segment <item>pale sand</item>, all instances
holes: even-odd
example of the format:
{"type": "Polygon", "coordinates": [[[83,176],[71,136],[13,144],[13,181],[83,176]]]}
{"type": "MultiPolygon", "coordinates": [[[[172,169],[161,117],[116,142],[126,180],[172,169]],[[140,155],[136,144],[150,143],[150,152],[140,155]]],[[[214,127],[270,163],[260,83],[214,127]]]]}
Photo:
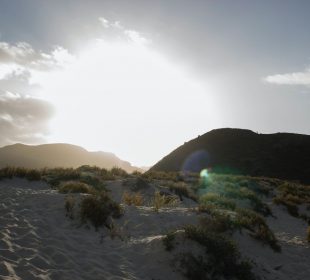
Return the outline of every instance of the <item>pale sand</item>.
{"type": "MultiPolygon", "coordinates": [[[[157,213],[150,207],[125,207],[125,216],[116,221],[118,231],[123,239],[116,238],[112,239],[107,229],[101,229],[97,233],[93,228],[77,227],[77,222],[71,220],[65,216],[64,203],[65,196],[50,189],[48,185],[42,182],[30,182],[20,179],[0,181],[0,279],[21,279],[25,280],[38,279],[72,280],[81,279],[85,280],[102,279],[136,279],[171,280],[184,278],[174,267],[173,262],[175,255],[180,251],[181,243],[176,251],[166,252],[162,242],[162,237],[169,230],[178,229],[189,223],[197,223],[199,216],[191,210],[192,202],[186,200],[183,204],[175,208],[166,208],[157,213]]],[[[272,218],[268,219],[269,224],[281,240],[282,253],[275,253],[267,247],[250,238],[245,234],[235,234],[236,239],[240,246],[242,253],[255,261],[256,265],[254,271],[265,279],[308,279],[310,272],[310,250],[308,245],[305,241],[306,224],[302,221],[291,217],[281,208],[273,208],[277,219],[272,218]]],[[[121,197],[121,193],[125,187],[119,181],[108,184],[112,195],[118,201],[121,197]]],[[[187,245],[185,250],[192,250],[187,245]]],[[[154,192],[153,187],[148,192],[154,192]]]]}

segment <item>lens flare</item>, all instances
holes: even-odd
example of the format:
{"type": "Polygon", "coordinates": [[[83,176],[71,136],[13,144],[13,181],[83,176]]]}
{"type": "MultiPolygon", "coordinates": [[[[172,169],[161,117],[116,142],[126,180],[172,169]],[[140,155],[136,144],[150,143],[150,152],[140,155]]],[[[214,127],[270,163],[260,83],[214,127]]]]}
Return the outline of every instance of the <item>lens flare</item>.
{"type": "Polygon", "coordinates": [[[209,178],[209,174],[207,169],[203,169],[202,171],[201,169],[200,176],[202,179],[208,179],[209,178]]]}

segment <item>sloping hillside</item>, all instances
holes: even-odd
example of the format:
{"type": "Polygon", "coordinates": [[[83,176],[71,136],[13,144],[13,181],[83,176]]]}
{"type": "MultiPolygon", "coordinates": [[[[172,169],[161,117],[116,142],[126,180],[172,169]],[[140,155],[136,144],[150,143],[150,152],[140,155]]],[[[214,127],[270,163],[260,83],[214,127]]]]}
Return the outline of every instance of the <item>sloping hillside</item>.
{"type": "Polygon", "coordinates": [[[256,176],[265,176],[285,179],[296,180],[306,183],[310,183],[310,136],[304,135],[286,133],[266,134],[258,134],[248,130],[226,128],[222,129],[213,130],[188,142],[181,146],[165,157],[150,169],[154,171],[179,171],[183,170],[194,171],[199,171],[205,168],[211,168],[216,172],[242,174],[256,176]]]}
{"type": "Polygon", "coordinates": [[[112,153],[100,152],[90,152],[81,147],[68,144],[49,144],[34,146],[19,144],[13,144],[15,145],[6,146],[0,149],[0,167],[4,167],[8,165],[31,168],[56,167],[78,167],[82,165],[95,165],[102,168],[111,168],[115,166],[120,167],[129,172],[139,169],[134,167],[128,162],[121,160],[112,153]]]}

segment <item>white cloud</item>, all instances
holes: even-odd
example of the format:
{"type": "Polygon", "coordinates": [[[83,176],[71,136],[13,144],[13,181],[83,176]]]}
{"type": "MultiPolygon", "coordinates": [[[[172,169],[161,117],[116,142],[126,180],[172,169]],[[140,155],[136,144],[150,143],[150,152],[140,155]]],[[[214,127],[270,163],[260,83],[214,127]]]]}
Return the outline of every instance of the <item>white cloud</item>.
{"type": "Polygon", "coordinates": [[[129,41],[135,44],[144,45],[150,43],[150,40],[146,38],[139,32],[135,30],[130,29],[126,29],[119,21],[111,22],[105,18],[100,16],[99,20],[105,29],[108,29],[113,31],[113,33],[114,37],[124,39],[129,41]]]}
{"type": "Polygon", "coordinates": [[[310,86],[310,69],[306,69],[305,71],[301,72],[297,72],[281,74],[277,74],[268,76],[263,80],[267,82],[280,85],[297,85],[310,86]]]}
{"type": "Polygon", "coordinates": [[[43,100],[10,92],[4,92],[0,90],[0,146],[17,142],[34,143],[42,142],[48,133],[47,123],[53,114],[53,107],[47,102],[43,100]]]}
{"type": "Polygon", "coordinates": [[[73,56],[69,54],[67,50],[61,47],[56,47],[49,53],[45,53],[41,51],[36,51],[28,44],[24,42],[20,42],[14,45],[4,42],[0,42],[0,80],[5,79],[9,79],[13,76],[25,76],[25,72],[29,72],[44,71],[48,71],[61,68],[62,67],[73,59],[73,56]]]}

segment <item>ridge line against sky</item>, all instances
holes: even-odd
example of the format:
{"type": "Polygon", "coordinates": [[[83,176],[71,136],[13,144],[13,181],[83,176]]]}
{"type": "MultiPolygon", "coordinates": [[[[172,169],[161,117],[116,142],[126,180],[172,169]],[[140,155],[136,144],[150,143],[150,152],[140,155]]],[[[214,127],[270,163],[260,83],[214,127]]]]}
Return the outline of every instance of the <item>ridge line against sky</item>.
{"type": "Polygon", "coordinates": [[[175,148],[186,141],[215,128],[226,127],[246,128],[264,133],[291,132],[310,134],[308,122],[310,118],[310,78],[309,61],[310,37],[309,33],[310,21],[308,14],[310,3],[306,1],[293,2],[288,0],[262,1],[182,1],[142,1],[134,0],[129,3],[120,0],[108,1],[42,1],[32,0],[22,1],[13,0],[0,2],[0,146],[17,142],[32,144],[51,142],[66,142],[82,146],[89,150],[100,150],[112,152],[135,165],[151,165],[175,148]]]}

